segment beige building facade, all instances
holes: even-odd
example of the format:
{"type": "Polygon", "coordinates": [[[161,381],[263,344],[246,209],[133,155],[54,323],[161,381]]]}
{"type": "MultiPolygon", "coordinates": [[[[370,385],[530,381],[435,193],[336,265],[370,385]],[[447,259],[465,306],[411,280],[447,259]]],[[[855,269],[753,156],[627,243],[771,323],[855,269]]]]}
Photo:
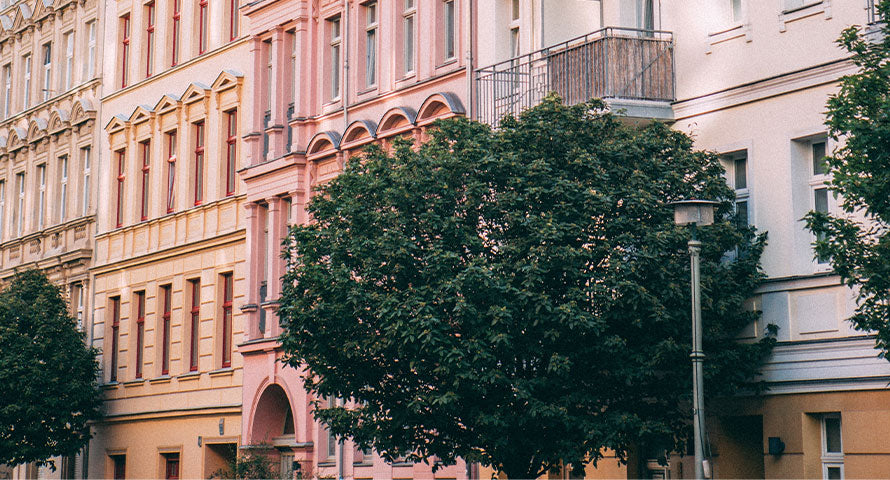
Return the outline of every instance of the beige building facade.
{"type": "Polygon", "coordinates": [[[108,2],[105,17],[104,87],[100,147],[103,157],[92,273],[94,288],[93,343],[101,352],[105,418],[95,424],[90,448],[89,473],[92,478],[205,478],[226,467],[241,444],[241,405],[242,361],[236,346],[243,333],[245,265],[244,194],[236,172],[241,166],[242,109],[250,103],[244,73],[248,56],[247,40],[240,34],[238,2],[209,1],[132,1],[108,2]]]}

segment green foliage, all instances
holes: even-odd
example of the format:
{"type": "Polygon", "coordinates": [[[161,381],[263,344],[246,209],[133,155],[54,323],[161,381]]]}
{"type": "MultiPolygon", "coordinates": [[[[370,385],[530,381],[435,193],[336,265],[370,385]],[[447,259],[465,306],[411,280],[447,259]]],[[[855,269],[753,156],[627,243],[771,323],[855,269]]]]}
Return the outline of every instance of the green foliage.
{"type": "Polygon", "coordinates": [[[42,273],[33,270],[19,273],[0,294],[0,397],[0,463],[15,464],[30,462],[46,463],[51,456],[76,454],[90,438],[87,422],[98,418],[101,399],[97,381],[98,367],[95,349],[86,347],[83,333],[78,330],[57,287],[50,283],[42,273]]]}
{"type": "Polygon", "coordinates": [[[211,476],[211,478],[226,479],[251,480],[266,480],[270,479],[283,478],[278,471],[278,467],[274,461],[268,456],[261,453],[256,453],[246,452],[233,458],[228,464],[227,468],[216,471],[211,476]]]}
{"type": "MultiPolygon", "coordinates": [[[[858,307],[851,320],[855,328],[877,334],[877,347],[886,355],[890,350],[890,237],[887,230],[890,225],[890,115],[890,26],[884,22],[881,33],[882,37],[870,40],[855,27],[847,28],[837,42],[850,53],[858,72],[842,78],[839,91],[828,100],[827,122],[830,138],[844,142],[827,160],[832,178],[829,188],[837,194],[844,214],[838,216],[810,211],[806,218],[807,227],[817,235],[816,250],[819,256],[830,259],[831,265],[847,285],[856,288],[858,293],[858,307]]],[[[885,18],[890,18],[890,2],[880,2],[877,7],[885,18]]]]}
{"type": "Polygon", "coordinates": [[[597,102],[569,107],[552,95],[540,105],[502,123],[499,131],[463,118],[440,122],[422,147],[399,143],[391,155],[376,146],[347,164],[344,173],[326,185],[310,204],[311,224],[293,227],[285,245],[288,264],[279,311],[286,332],[281,339],[291,366],[307,369],[305,387],[314,394],[349,399],[355,407],[315,410],[332,431],[378,450],[388,460],[400,455],[419,461],[434,455],[449,463],[458,457],[492,466],[512,478],[532,478],[561,462],[577,465],[599,460],[605,447],[624,457],[633,445],[655,443],[682,447],[691,414],[689,229],[674,226],[670,201],[692,198],[720,200],[718,224],[701,229],[707,393],[716,396],[761,387],[751,381],[774,341],[740,345],[734,337],[759,314],[741,308],[763,277],[758,263],[766,238],[731,221],[734,193],[727,187],[716,155],[693,151],[691,138],[656,122],[638,130],[620,123],[597,102]]]}

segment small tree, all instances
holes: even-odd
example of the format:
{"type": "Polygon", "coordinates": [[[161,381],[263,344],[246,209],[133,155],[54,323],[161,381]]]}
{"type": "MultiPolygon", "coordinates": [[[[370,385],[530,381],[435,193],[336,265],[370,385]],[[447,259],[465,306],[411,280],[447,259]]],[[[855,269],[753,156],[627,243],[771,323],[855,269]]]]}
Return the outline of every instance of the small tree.
{"type": "Polygon", "coordinates": [[[15,464],[30,462],[47,464],[51,456],[76,454],[90,439],[88,422],[99,418],[100,396],[97,379],[98,367],[95,349],[86,347],[84,336],[76,327],[76,322],[70,315],[57,287],[50,283],[42,273],[33,270],[17,274],[0,294],[0,404],[0,463],[15,464]]]}
{"type": "Polygon", "coordinates": [[[681,448],[691,419],[690,317],[688,230],[674,225],[669,201],[692,198],[719,199],[717,224],[699,230],[703,241],[702,270],[707,394],[724,396],[749,386],[773,340],[748,345],[735,342],[738,332],[758,316],[741,308],[763,277],[758,265],[765,238],[732,221],[733,198],[716,155],[692,151],[692,139],[657,122],[636,130],[604,112],[600,102],[568,107],[553,96],[516,118],[506,118],[498,131],[462,118],[439,123],[430,140],[417,149],[403,142],[391,154],[372,146],[362,158],[349,161],[343,174],[322,187],[309,206],[313,223],[292,227],[285,255],[288,261],[279,311],[285,330],[281,341],[293,367],[306,368],[305,387],[319,396],[350,399],[350,408],[315,409],[335,434],[351,437],[362,447],[373,447],[389,460],[401,455],[420,461],[435,455],[447,463],[459,457],[493,467],[513,478],[532,478],[565,462],[580,468],[611,449],[624,459],[631,448],[647,444],[681,448]]]}
{"type": "MultiPolygon", "coordinates": [[[[827,160],[831,175],[830,189],[837,194],[844,214],[839,216],[811,211],[806,218],[807,227],[817,235],[816,252],[821,258],[830,258],[830,263],[846,284],[858,292],[858,306],[851,320],[855,328],[877,334],[876,344],[885,357],[890,351],[890,229],[890,99],[890,24],[882,22],[880,35],[869,40],[857,27],[846,28],[837,42],[850,53],[859,72],[841,78],[839,91],[828,99],[827,123],[831,139],[844,142],[827,160]]],[[[890,18],[890,2],[880,2],[877,7],[882,18],[890,18]]]]}

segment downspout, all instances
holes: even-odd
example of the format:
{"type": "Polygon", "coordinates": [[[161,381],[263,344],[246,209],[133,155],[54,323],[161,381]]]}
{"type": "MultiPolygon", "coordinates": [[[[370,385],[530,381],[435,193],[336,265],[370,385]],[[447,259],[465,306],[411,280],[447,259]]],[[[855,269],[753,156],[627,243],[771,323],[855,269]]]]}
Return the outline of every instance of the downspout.
{"type": "Polygon", "coordinates": [[[474,54],[474,12],[475,4],[474,0],[468,0],[467,17],[467,30],[468,34],[467,45],[467,68],[466,72],[467,80],[468,117],[474,120],[475,109],[474,86],[474,54]]]}
{"type": "Polygon", "coordinates": [[[343,117],[344,124],[343,129],[344,134],[349,124],[348,108],[349,106],[349,66],[350,44],[349,5],[349,0],[343,0],[343,51],[343,80],[342,85],[343,117]]]}

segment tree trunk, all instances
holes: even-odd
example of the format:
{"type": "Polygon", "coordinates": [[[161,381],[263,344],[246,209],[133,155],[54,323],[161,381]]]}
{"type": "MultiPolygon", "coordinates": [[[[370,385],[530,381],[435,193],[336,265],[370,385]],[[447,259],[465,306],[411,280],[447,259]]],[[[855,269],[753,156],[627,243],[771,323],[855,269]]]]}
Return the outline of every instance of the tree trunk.
{"type": "Polygon", "coordinates": [[[521,458],[514,457],[502,462],[502,467],[499,472],[506,474],[508,479],[509,480],[535,479],[539,475],[540,465],[537,463],[533,464],[533,459],[529,458],[521,458]]]}

